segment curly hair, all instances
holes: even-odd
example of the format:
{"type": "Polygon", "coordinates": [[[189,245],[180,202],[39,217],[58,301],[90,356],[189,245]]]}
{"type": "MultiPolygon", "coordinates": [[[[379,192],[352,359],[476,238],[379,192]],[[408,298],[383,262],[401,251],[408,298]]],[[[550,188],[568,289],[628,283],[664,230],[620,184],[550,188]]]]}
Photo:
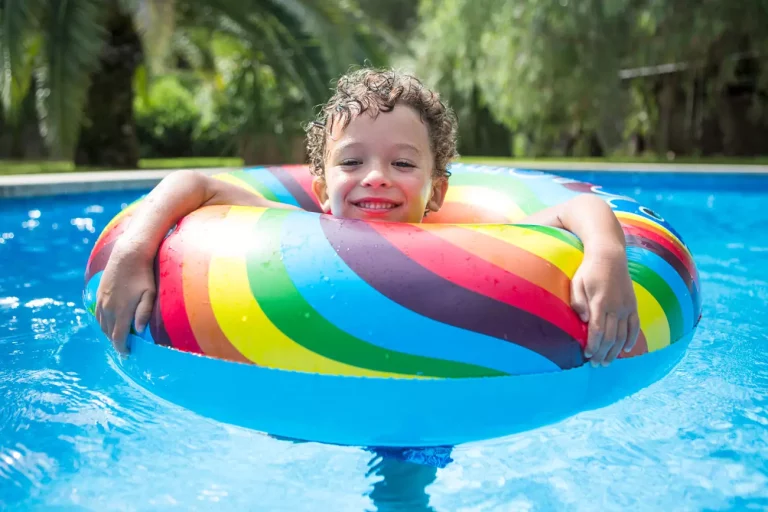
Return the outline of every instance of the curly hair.
{"type": "Polygon", "coordinates": [[[456,140],[457,136],[457,119],[452,109],[441,101],[439,95],[425,87],[420,80],[410,75],[398,73],[394,70],[364,68],[344,75],[338,80],[335,93],[322,108],[316,119],[307,125],[307,150],[311,173],[317,176],[324,176],[327,138],[334,123],[338,122],[343,130],[357,116],[367,111],[374,117],[383,112],[390,112],[399,103],[409,106],[416,110],[427,126],[431,150],[434,157],[434,165],[433,176],[438,177],[449,177],[448,164],[458,156],[456,140]]]}

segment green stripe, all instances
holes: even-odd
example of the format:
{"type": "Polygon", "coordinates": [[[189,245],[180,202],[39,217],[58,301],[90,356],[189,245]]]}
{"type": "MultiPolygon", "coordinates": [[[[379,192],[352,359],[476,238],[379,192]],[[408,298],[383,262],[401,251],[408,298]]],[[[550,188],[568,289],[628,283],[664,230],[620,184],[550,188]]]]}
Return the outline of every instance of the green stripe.
{"type": "Polygon", "coordinates": [[[549,226],[537,225],[520,224],[522,227],[548,235],[558,239],[563,242],[583,252],[583,245],[579,239],[569,231],[549,226]]]}
{"type": "Polygon", "coordinates": [[[474,365],[400,353],[375,346],[348,334],[328,321],[306,302],[290,279],[281,258],[280,234],[284,218],[292,212],[283,210],[268,210],[259,219],[253,236],[258,236],[260,244],[246,255],[249,281],[252,292],[259,305],[272,323],[288,337],[315,353],[336,361],[360,368],[400,374],[447,378],[459,378],[507,375],[499,371],[474,365]]]}
{"type": "Polygon", "coordinates": [[[510,197],[527,216],[544,209],[547,207],[529,187],[524,181],[514,176],[507,176],[502,179],[498,176],[489,175],[480,173],[463,173],[450,176],[450,180],[451,186],[476,186],[485,187],[502,193],[510,197]]]}
{"type": "Polygon", "coordinates": [[[231,172],[230,175],[246,183],[255,189],[267,199],[272,201],[281,202],[273,192],[263,183],[250,174],[242,170],[241,170],[231,172]]]}
{"type": "Polygon", "coordinates": [[[670,330],[670,340],[677,340],[681,338],[684,331],[682,310],[677,298],[671,287],[656,273],[648,267],[637,262],[633,261],[628,261],[629,271],[632,280],[636,282],[648,290],[660,304],[666,315],[670,330]]]}

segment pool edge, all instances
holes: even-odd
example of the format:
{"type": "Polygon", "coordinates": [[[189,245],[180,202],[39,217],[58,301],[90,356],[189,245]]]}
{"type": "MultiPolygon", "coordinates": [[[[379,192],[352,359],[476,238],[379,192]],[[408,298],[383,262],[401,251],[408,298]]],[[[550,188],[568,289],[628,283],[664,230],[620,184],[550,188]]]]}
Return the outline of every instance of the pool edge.
{"type": "MultiPolygon", "coordinates": [[[[11,198],[44,196],[108,191],[139,190],[152,188],[166,176],[177,169],[145,170],[29,174],[0,176],[0,199],[11,198]]],[[[502,163],[496,164],[490,161],[486,163],[476,162],[467,165],[483,165],[524,169],[531,169],[559,173],[608,173],[679,174],[720,175],[724,176],[733,175],[768,176],[768,166],[760,165],[672,164],[623,164],[584,162],[565,163],[561,162],[521,162],[513,167],[502,163]]],[[[237,169],[231,167],[196,169],[208,175],[237,169]]]]}

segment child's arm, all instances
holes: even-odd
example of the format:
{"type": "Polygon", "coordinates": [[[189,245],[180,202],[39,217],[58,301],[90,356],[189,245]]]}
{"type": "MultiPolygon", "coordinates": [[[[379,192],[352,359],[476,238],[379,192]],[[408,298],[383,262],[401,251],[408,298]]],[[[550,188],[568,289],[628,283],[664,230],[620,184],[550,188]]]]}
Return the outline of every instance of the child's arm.
{"type": "Polygon", "coordinates": [[[584,260],[572,279],[571,304],[582,320],[589,323],[589,336],[585,354],[595,366],[600,363],[606,365],[614,360],[622,350],[629,352],[636,342],[639,332],[639,322],[636,299],[627,264],[624,235],[620,225],[609,205],[596,196],[584,194],[567,202],[537,213],[521,221],[521,223],[549,225],[570,231],[580,238],[584,245],[584,260]]]}
{"type": "Polygon", "coordinates": [[[126,353],[126,339],[133,320],[137,331],[142,332],[149,321],[153,307],[156,290],[153,267],[154,256],[166,234],[180,219],[203,206],[220,205],[258,206],[280,208],[291,208],[295,207],[266,200],[236,186],[193,171],[178,171],[167,176],[144,200],[137,208],[129,225],[114,248],[105,269],[98,289],[95,315],[104,333],[109,337],[116,349],[122,353],[126,353]]]}

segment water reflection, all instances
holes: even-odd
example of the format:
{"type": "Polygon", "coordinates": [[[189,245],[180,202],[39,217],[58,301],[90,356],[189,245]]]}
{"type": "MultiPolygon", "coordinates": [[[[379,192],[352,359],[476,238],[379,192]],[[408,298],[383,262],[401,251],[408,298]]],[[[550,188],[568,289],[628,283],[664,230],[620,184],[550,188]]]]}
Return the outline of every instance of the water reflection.
{"type": "Polygon", "coordinates": [[[368,465],[367,479],[377,477],[368,495],[372,501],[376,511],[381,512],[396,511],[435,512],[429,503],[429,496],[427,489],[436,479],[437,469],[444,467],[452,461],[450,447],[438,447],[436,448],[410,449],[394,448],[379,448],[371,450],[374,455],[368,465]]]}

